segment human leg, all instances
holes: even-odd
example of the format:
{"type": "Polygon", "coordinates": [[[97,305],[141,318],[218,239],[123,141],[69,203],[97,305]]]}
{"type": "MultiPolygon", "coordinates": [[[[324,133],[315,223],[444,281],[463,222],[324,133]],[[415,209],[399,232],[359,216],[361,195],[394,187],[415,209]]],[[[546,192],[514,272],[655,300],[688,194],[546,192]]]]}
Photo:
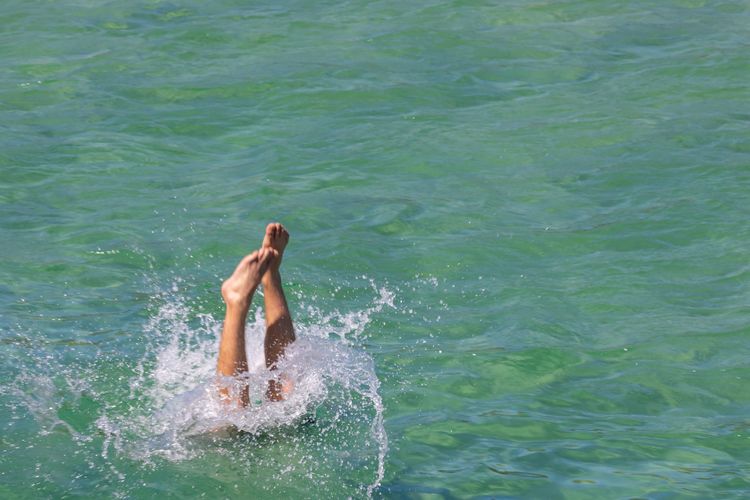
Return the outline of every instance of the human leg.
{"type": "MultiPolygon", "coordinates": [[[[219,375],[225,377],[234,377],[247,372],[248,368],[245,346],[245,325],[249,308],[254,293],[262,278],[278,254],[273,248],[261,248],[241,260],[234,272],[223,284],[221,290],[226,306],[226,313],[220,342],[217,369],[219,375]]],[[[246,406],[249,401],[248,389],[246,385],[241,388],[238,402],[240,406],[246,406]]],[[[230,388],[223,385],[220,389],[220,396],[227,401],[231,401],[230,388]]]]}
{"type": "MultiPolygon", "coordinates": [[[[280,272],[280,266],[284,251],[289,239],[289,233],[280,223],[272,223],[267,226],[262,248],[266,248],[276,251],[278,255],[269,266],[262,278],[266,319],[266,333],[264,342],[265,364],[271,370],[275,370],[278,362],[284,355],[286,347],[296,340],[294,328],[286,299],[284,294],[280,272]]],[[[267,391],[268,398],[273,401],[280,401],[291,389],[290,383],[271,380],[267,391]]]]}

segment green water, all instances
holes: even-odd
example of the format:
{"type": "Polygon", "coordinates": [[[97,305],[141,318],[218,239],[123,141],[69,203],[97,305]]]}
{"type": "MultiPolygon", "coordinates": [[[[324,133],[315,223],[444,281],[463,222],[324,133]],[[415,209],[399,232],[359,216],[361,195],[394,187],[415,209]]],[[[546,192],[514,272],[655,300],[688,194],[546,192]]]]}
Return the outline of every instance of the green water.
{"type": "MultiPolygon", "coordinates": [[[[293,235],[284,264],[290,302],[301,331],[344,325],[352,350],[371,356],[380,384],[388,448],[375,498],[744,498],[750,495],[750,343],[749,195],[750,191],[750,4],[745,0],[423,2],[33,1],[8,0],[0,16],[0,498],[82,497],[360,497],[375,479],[372,446],[348,447],[348,423],[325,435],[315,423],[262,435],[206,443],[195,458],[136,457],[106,423],[160,410],[143,404],[138,381],[149,381],[172,326],[146,328],[160,312],[182,303],[189,330],[204,316],[219,321],[224,313],[217,287],[241,256],[258,246],[265,223],[280,219],[293,235]],[[355,456],[369,467],[339,467],[338,456],[355,456]],[[393,295],[392,306],[378,302],[379,290],[393,295]],[[363,316],[361,332],[346,322],[363,316]]],[[[362,402],[361,417],[373,418],[373,409],[362,402]]]]}

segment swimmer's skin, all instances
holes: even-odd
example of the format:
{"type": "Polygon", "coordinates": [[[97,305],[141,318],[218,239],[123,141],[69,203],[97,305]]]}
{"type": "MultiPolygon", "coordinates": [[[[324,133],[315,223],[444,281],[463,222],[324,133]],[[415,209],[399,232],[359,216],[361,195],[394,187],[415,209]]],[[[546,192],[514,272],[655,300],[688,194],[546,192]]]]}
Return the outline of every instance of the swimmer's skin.
{"type": "MultiPolygon", "coordinates": [[[[272,223],[267,226],[265,235],[260,249],[243,258],[233,273],[222,285],[221,292],[227,309],[220,343],[217,369],[218,375],[232,377],[240,375],[248,371],[248,367],[245,348],[245,325],[250,304],[257,286],[262,284],[264,291],[264,301],[266,321],[266,331],[264,343],[265,358],[267,368],[274,370],[278,361],[283,357],[286,347],[296,339],[291,317],[284,294],[279,270],[285,248],[289,240],[289,233],[280,223],[272,223]]],[[[266,393],[268,398],[273,401],[280,401],[291,389],[291,383],[271,380],[266,393]]],[[[248,386],[241,388],[238,404],[245,407],[249,402],[248,386]]],[[[231,400],[230,392],[227,387],[221,387],[219,393],[224,400],[231,400]]]]}

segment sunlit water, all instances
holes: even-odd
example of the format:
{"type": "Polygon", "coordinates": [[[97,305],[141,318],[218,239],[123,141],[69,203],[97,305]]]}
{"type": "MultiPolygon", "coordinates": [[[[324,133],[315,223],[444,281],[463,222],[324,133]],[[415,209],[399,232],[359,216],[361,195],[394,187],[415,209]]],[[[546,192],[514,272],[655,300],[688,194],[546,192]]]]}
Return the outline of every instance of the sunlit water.
{"type": "Polygon", "coordinates": [[[92,497],[325,498],[746,498],[750,492],[749,428],[750,220],[749,6],[745,0],[425,2],[148,2],[2,2],[0,41],[0,498],[92,497]],[[257,296],[248,327],[251,407],[236,411],[216,403],[215,356],[223,309],[218,287],[242,256],[259,245],[266,222],[282,221],[293,234],[282,270],[299,338],[282,367],[297,385],[289,400],[273,405],[262,398],[267,377],[259,346],[264,325],[257,296]]]}

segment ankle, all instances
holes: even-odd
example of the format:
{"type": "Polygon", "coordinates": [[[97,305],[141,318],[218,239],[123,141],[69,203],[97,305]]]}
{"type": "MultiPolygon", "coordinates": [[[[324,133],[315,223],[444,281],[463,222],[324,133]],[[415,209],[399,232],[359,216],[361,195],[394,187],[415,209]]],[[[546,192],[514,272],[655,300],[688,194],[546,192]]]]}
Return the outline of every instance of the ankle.
{"type": "Polygon", "coordinates": [[[250,305],[250,301],[247,297],[243,297],[238,294],[227,294],[223,296],[226,307],[227,314],[247,314],[250,305]]]}
{"type": "Polygon", "coordinates": [[[264,275],[262,279],[262,285],[265,287],[276,285],[281,283],[280,270],[278,269],[269,269],[264,275]]]}

